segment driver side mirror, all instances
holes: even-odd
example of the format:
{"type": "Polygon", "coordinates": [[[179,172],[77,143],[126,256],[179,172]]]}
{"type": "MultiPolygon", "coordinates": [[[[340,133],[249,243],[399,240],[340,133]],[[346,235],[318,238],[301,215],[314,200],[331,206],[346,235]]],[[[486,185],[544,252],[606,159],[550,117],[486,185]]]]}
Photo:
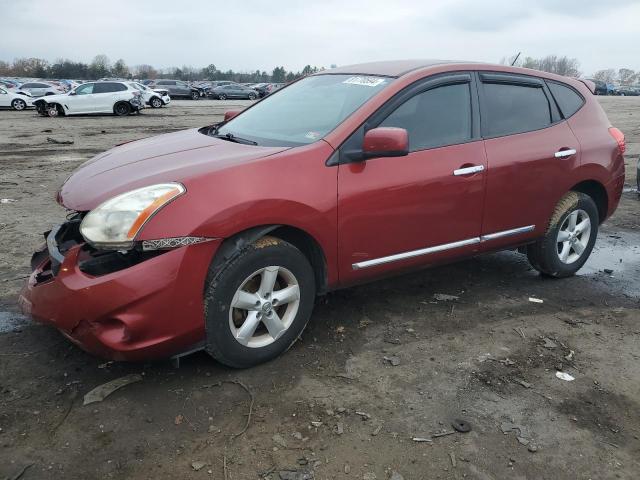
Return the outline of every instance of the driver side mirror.
{"type": "Polygon", "coordinates": [[[77,92],[76,94],[75,90],[73,90],[69,92],[68,95],[77,95],[77,92]]]}
{"type": "Polygon", "coordinates": [[[364,136],[362,151],[364,159],[382,157],[398,157],[408,155],[409,151],[409,142],[407,130],[401,128],[391,127],[379,127],[367,131],[364,136]]]}
{"type": "Polygon", "coordinates": [[[241,113],[241,110],[228,110],[230,111],[226,111],[224,115],[224,122],[227,122],[236,116],[241,113]]]}

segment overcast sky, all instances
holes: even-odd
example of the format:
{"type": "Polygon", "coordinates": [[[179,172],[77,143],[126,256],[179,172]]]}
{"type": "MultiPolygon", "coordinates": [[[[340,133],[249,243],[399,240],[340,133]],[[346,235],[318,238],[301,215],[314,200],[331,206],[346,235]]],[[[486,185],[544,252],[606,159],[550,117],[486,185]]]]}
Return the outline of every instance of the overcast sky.
{"type": "Polygon", "coordinates": [[[522,51],[524,56],[542,57],[550,53],[578,58],[583,72],[588,75],[598,69],[627,67],[640,71],[640,0],[365,0],[343,1],[325,0],[309,2],[291,0],[253,1],[106,0],[101,2],[64,0],[0,0],[0,59],[10,61],[18,57],[41,57],[52,61],[61,57],[88,62],[97,54],[104,53],[113,61],[122,57],[130,66],[145,63],[160,67],[189,65],[199,68],[212,63],[222,70],[248,71],[258,69],[270,71],[278,64],[289,70],[298,70],[307,64],[318,66],[342,65],[382,59],[433,58],[499,62],[501,58],[522,51]]]}

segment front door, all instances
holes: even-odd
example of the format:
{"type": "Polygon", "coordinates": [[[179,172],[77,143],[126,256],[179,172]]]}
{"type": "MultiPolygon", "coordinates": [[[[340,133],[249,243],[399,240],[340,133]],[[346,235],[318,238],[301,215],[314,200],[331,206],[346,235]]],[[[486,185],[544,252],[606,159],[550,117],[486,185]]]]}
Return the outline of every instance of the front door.
{"type": "Polygon", "coordinates": [[[94,94],[93,96],[94,83],[87,83],[80,86],[75,89],[75,95],[67,95],[64,102],[63,102],[67,108],[67,112],[71,114],[87,113],[92,108],[94,94]]]}
{"type": "Polygon", "coordinates": [[[376,158],[365,161],[345,163],[343,153],[361,145],[364,127],[342,146],[338,177],[338,237],[340,280],[345,285],[363,279],[382,275],[389,271],[438,262],[477,251],[481,227],[485,186],[486,162],[484,146],[479,134],[477,98],[472,75],[467,72],[430,79],[410,87],[379,110],[367,123],[368,129],[379,126],[404,128],[408,131],[410,147],[409,156],[376,158]]]}

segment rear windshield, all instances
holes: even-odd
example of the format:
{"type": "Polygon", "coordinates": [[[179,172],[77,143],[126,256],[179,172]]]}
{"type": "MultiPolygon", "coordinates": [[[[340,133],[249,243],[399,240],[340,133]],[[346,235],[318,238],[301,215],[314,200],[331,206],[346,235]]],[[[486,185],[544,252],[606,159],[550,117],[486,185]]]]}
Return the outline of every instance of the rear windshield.
{"type": "Polygon", "coordinates": [[[231,135],[255,142],[259,145],[274,146],[294,146],[312,143],[322,138],[331,131],[374,95],[389,85],[392,79],[385,77],[349,75],[335,75],[328,74],[308,77],[280,90],[275,94],[266,98],[248,110],[224,125],[214,133],[218,135],[231,135]]]}

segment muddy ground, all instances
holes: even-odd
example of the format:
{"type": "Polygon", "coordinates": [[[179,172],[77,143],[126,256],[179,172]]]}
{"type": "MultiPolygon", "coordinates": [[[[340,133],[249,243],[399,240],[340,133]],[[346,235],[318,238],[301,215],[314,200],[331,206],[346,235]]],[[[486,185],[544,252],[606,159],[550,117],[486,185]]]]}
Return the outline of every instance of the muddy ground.
{"type": "Polygon", "coordinates": [[[119,142],[217,121],[234,102],[174,102],[170,107],[130,117],[40,118],[32,112],[0,111],[0,199],[0,241],[0,478],[52,479],[199,479],[316,478],[389,479],[395,471],[407,479],[637,479],[640,475],[640,204],[635,191],[635,167],[640,151],[640,97],[601,98],[613,124],[627,135],[627,187],[616,215],[601,228],[595,252],[577,277],[557,281],[541,278],[520,254],[505,252],[330,294],[320,299],[303,339],[281,358],[250,370],[238,371],[222,367],[202,353],[186,358],[177,370],[168,362],[145,364],[107,363],[82,352],[51,328],[28,323],[17,314],[16,297],[27,271],[31,251],[41,240],[39,234],[65,217],[53,199],[57,188],[82,161],[119,142]],[[127,374],[140,374],[143,380],[120,389],[101,403],[82,406],[83,395],[96,386],[127,374]],[[453,419],[463,419],[471,425],[470,433],[450,433],[453,419]],[[556,378],[557,369],[576,378],[570,382],[556,378]],[[46,139],[73,140],[72,146],[52,143],[46,139]],[[441,301],[436,294],[456,295],[458,299],[441,301]]]}

